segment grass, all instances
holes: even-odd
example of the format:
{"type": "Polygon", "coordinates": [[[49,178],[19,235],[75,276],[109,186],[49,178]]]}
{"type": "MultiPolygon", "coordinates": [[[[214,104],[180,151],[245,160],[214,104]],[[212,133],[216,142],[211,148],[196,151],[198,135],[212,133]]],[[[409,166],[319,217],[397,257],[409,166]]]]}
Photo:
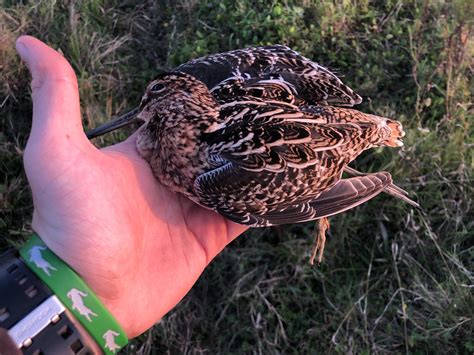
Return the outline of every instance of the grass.
{"type": "MultiPolygon", "coordinates": [[[[472,353],[474,349],[473,246],[474,226],[472,173],[474,165],[473,147],[472,76],[474,6],[472,1],[334,1],[252,1],[182,0],[177,2],[103,1],[3,1],[0,7],[0,66],[3,80],[0,86],[0,227],[2,247],[17,245],[31,232],[32,201],[22,166],[22,153],[29,131],[31,112],[27,72],[14,51],[14,38],[23,33],[35,35],[64,53],[77,72],[85,127],[91,127],[137,104],[146,83],[158,73],[200,55],[252,45],[284,43],[338,72],[365,100],[359,109],[400,119],[408,132],[403,149],[373,149],[359,158],[354,167],[366,171],[386,170],[421,203],[425,212],[413,211],[409,206],[384,195],[333,219],[324,262],[319,268],[308,263],[312,242],[312,224],[253,230],[232,244],[213,262],[187,297],[157,325],[131,343],[124,353],[392,353],[472,353]]],[[[123,132],[104,137],[101,143],[106,145],[124,138],[123,132]]]]}

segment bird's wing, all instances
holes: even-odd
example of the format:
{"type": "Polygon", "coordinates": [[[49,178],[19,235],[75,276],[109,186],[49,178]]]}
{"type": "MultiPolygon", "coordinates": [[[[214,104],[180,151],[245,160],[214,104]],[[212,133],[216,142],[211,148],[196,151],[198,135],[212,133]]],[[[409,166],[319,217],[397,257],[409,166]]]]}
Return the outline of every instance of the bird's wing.
{"type": "MultiPolygon", "coordinates": [[[[421,207],[419,204],[408,197],[409,193],[395,184],[396,183],[391,183],[385,187],[384,192],[395,197],[400,199],[405,202],[416,208],[421,209],[421,207]]],[[[365,176],[369,174],[365,173],[362,173],[348,166],[347,165],[344,169],[345,172],[351,175],[356,176],[365,176]]]]}
{"type": "Polygon", "coordinates": [[[206,84],[214,93],[219,94],[220,86],[229,84],[229,80],[246,81],[279,79],[294,87],[297,93],[302,99],[310,104],[327,104],[352,106],[361,102],[361,97],[339,79],[336,75],[326,68],[314,62],[285,46],[279,45],[254,47],[215,54],[195,59],[181,65],[173,70],[192,75],[206,84]]]}
{"type": "Polygon", "coordinates": [[[246,170],[255,171],[266,170],[276,172],[284,171],[288,167],[300,169],[315,165],[322,166],[329,161],[338,161],[347,164],[344,153],[352,152],[346,156],[352,156],[354,142],[360,142],[366,131],[370,126],[351,123],[328,123],[324,116],[300,111],[296,106],[276,102],[248,100],[249,101],[237,101],[222,105],[220,112],[222,123],[211,126],[209,131],[201,137],[210,147],[210,154],[220,156],[246,170]]]}
{"type": "Polygon", "coordinates": [[[290,206],[283,210],[278,210],[269,212],[262,216],[270,225],[286,224],[291,223],[298,223],[330,216],[340,213],[353,208],[371,199],[383,191],[392,181],[391,175],[386,172],[381,172],[359,177],[355,177],[341,180],[334,186],[328,190],[323,192],[316,198],[310,201],[297,205],[290,206]]]}
{"type": "MultiPolygon", "coordinates": [[[[194,189],[201,203],[240,223],[252,225],[265,225],[286,223],[314,219],[318,215],[311,201],[339,181],[344,167],[354,155],[354,142],[360,141],[360,136],[365,135],[364,126],[348,123],[328,123],[324,117],[300,111],[292,104],[274,103],[262,101],[238,101],[220,106],[222,122],[211,127],[201,138],[208,146],[210,157],[216,168],[198,177],[195,181],[194,189]]],[[[351,208],[338,205],[331,205],[332,200],[328,200],[327,205],[331,209],[329,213],[337,213],[338,209],[351,208]]],[[[341,197],[348,190],[340,188],[341,197]]]]}
{"type": "MultiPolygon", "coordinates": [[[[202,175],[196,181],[198,195],[204,198],[213,200],[215,210],[235,222],[252,226],[266,226],[305,222],[337,214],[357,206],[376,196],[387,186],[392,182],[390,173],[382,172],[340,180],[331,188],[323,192],[313,199],[292,203],[282,204],[276,209],[261,209],[258,205],[252,206],[245,205],[245,193],[249,190],[248,186],[244,186],[247,181],[253,186],[257,186],[267,182],[265,176],[262,180],[254,176],[249,178],[249,172],[243,170],[231,163],[211,172],[202,175]],[[226,189],[226,197],[222,197],[222,188],[226,189]],[[215,203],[216,197],[219,202],[215,203]],[[241,195],[239,198],[233,197],[241,195]]],[[[266,191],[271,195],[274,191],[266,191]]],[[[262,194],[267,193],[262,190],[262,194]]]]}

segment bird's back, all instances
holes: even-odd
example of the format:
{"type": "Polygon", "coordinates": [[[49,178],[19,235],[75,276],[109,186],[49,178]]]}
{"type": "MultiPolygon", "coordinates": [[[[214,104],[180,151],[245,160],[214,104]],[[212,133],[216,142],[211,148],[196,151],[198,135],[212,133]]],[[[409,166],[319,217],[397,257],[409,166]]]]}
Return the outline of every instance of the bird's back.
{"type": "Polygon", "coordinates": [[[309,104],[326,104],[350,106],[360,103],[362,99],[357,94],[328,69],[312,61],[293,50],[283,45],[253,47],[215,54],[195,59],[181,65],[173,70],[192,75],[207,85],[217,99],[221,101],[229,101],[235,97],[247,94],[246,87],[254,94],[255,88],[275,81],[286,84],[295,95],[309,104]]]}

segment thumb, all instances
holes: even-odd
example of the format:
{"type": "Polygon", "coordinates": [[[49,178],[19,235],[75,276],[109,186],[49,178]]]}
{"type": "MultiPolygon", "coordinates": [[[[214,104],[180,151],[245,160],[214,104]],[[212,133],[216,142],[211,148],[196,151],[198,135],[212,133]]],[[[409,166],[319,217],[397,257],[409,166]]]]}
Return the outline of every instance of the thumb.
{"type": "Polygon", "coordinates": [[[82,128],[77,80],[74,71],[63,56],[40,41],[30,36],[21,36],[16,43],[16,47],[23,61],[27,64],[32,76],[33,122],[30,136],[25,154],[32,151],[44,157],[52,149],[55,153],[54,158],[60,158],[64,154],[71,154],[76,146],[82,150],[87,146],[92,147],[87,140],[82,128]]]}

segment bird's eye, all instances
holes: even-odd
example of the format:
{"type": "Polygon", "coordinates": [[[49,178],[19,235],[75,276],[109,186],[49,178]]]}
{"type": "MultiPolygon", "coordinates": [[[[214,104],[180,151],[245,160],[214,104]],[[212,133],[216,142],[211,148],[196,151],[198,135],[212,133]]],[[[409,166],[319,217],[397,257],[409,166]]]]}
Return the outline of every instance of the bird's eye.
{"type": "Polygon", "coordinates": [[[157,92],[162,90],[163,88],[164,90],[164,85],[160,83],[156,84],[151,88],[152,93],[153,92],[157,92]]]}

